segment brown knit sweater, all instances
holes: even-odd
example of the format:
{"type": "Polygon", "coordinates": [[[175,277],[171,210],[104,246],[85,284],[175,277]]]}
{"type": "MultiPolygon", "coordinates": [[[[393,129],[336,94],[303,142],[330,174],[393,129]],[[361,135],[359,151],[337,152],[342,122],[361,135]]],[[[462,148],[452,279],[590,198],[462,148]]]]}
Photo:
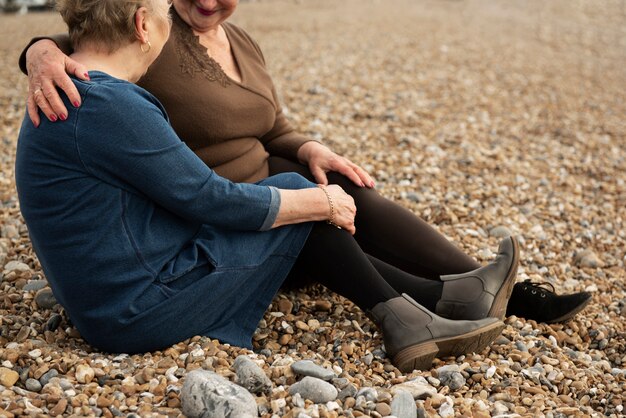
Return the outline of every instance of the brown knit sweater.
{"type": "MultiPolygon", "coordinates": [[[[173,25],[171,34],[161,54],[138,84],[153,94],[161,101],[168,113],[172,126],[182,140],[209,166],[219,174],[235,182],[254,182],[268,176],[268,156],[274,155],[296,160],[297,149],[310,139],[295,132],[283,114],[271,78],[266,70],[264,58],[258,45],[245,31],[230,23],[223,24],[243,80],[239,83],[227,77],[218,63],[211,58],[187,24],[173,10],[173,25]]],[[[70,52],[71,48],[66,35],[50,37],[66,52],[70,52]]],[[[25,70],[23,55],[20,60],[21,68],[25,70]]]]}

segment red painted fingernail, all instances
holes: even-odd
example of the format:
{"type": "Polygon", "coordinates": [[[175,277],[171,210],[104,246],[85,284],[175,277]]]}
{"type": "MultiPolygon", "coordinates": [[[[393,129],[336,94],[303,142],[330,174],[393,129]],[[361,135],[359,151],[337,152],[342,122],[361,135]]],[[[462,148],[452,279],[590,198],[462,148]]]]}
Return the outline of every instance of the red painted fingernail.
{"type": "Polygon", "coordinates": [[[84,76],[89,80],[90,79],[89,75],[86,71],[84,74],[84,76]]]}
{"type": "Polygon", "coordinates": [[[375,185],[376,184],[372,181],[370,184],[370,186],[372,189],[375,185]]]}
{"type": "Polygon", "coordinates": [[[63,121],[65,121],[67,118],[68,117],[64,114],[62,112],[59,116],[59,118],[63,121]]]}
{"type": "Polygon", "coordinates": [[[56,122],[57,120],[57,116],[53,114],[54,115],[50,115],[49,119],[53,122],[56,122]]]}
{"type": "Polygon", "coordinates": [[[38,128],[39,127],[39,123],[33,123],[35,128],[38,128]]]}
{"type": "Polygon", "coordinates": [[[79,107],[80,105],[81,104],[77,101],[74,101],[73,103],[74,107],[79,107]]]}

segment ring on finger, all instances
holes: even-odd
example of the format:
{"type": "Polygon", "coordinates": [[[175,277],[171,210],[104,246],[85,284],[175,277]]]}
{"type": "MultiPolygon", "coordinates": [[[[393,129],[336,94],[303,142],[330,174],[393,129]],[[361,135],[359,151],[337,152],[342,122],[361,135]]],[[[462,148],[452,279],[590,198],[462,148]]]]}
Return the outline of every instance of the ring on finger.
{"type": "Polygon", "coordinates": [[[42,88],[40,87],[38,87],[34,89],[33,94],[34,95],[35,95],[40,92],[42,92],[42,88]]]}

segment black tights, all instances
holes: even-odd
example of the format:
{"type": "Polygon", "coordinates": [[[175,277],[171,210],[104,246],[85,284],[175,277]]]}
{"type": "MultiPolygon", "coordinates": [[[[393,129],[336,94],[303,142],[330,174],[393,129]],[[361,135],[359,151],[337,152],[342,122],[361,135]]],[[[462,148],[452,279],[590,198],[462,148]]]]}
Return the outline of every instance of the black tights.
{"type": "MultiPolygon", "coordinates": [[[[480,267],[479,263],[450,242],[441,234],[409,210],[378,194],[375,190],[356,186],[351,180],[340,174],[332,172],[327,175],[330,183],[339,185],[354,198],[357,209],[355,239],[364,252],[408,273],[433,280],[439,280],[441,275],[463,273],[480,267]]],[[[274,175],[283,172],[296,172],[315,182],[314,178],[306,166],[280,157],[270,157],[269,162],[270,174],[274,175]]]]}
{"type": "Polygon", "coordinates": [[[402,293],[407,293],[428,309],[434,311],[436,303],[441,297],[442,282],[414,276],[364,253],[354,238],[349,233],[322,222],[317,222],[314,226],[298,258],[285,283],[285,287],[301,286],[310,278],[322,284],[331,290],[349,299],[363,310],[369,310],[377,304],[398,296],[402,293]]]}

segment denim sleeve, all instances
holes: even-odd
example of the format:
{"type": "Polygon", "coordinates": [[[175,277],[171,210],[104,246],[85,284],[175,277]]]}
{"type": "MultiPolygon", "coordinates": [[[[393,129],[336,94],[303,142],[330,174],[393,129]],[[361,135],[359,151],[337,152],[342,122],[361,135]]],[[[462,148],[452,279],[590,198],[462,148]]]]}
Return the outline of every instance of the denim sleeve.
{"type": "Polygon", "coordinates": [[[75,123],[75,137],[77,150],[87,171],[106,182],[130,192],[143,194],[163,207],[183,218],[228,229],[247,230],[263,230],[271,228],[276,218],[280,205],[280,196],[277,189],[263,185],[234,183],[218,175],[204,164],[177,136],[167,121],[164,110],[152,96],[144,95],[135,87],[122,94],[102,86],[93,86],[87,92],[75,123]]]}

